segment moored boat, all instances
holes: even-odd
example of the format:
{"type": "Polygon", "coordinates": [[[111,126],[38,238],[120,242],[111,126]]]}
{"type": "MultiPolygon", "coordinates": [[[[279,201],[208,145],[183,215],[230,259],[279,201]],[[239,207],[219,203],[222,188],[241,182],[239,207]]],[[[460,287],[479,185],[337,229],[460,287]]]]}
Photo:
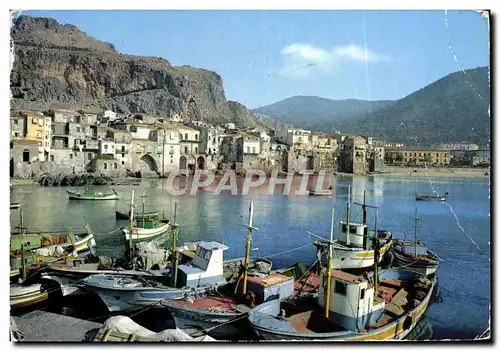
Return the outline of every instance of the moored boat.
{"type": "Polygon", "coordinates": [[[21,203],[17,202],[11,202],[10,205],[10,209],[17,209],[21,207],[21,203]]]}
{"type": "Polygon", "coordinates": [[[48,292],[43,289],[41,284],[37,284],[29,285],[25,286],[17,284],[11,284],[10,289],[10,308],[14,309],[31,306],[47,300],[48,296],[48,292]]]}
{"type": "Polygon", "coordinates": [[[130,236],[130,232],[129,228],[122,228],[122,231],[127,241],[131,240],[136,241],[151,239],[157,237],[166,233],[170,228],[170,221],[166,219],[155,220],[150,219],[142,221],[137,221],[143,226],[141,227],[134,226],[132,229],[132,233],[130,236]]]}
{"type": "Polygon", "coordinates": [[[425,275],[433,275],[437,270],[440,263],[438,257],[425,246],[425,244],[419,241],[394,241],[391,251],[393,256],[393,263],[394,267],[400,267],[425,275]]]}
{"type": "Polygon", "coordinates": [[[112,193],[92,192],[86,190],[82,193],[74,192],[75,191],[66,190],[69,195],[69,199],[76,200],[114,200],[118,199],[118,195],[116,191],[112,189],[112,193]]]}
{"type": "Polygon", "coordinates": [[[416,193],[415,192],[415,197],[416,201],[447,201],[448,192],[446,192],[443,196],[435,195],[420,195],[416,193]]]}
{"type": "Polygon", "coordinates": [[[332,196],[333,193],[332,190],[317,190],[319,191],[314,190],[310,190],[309,193],[310,196],[332,196]]]}
{"type": "MultiPolygon", "coordinates": [[[[370,230],[367,224],[366,219],[367,215],[366,210],[367,207],[376,208],[372,206],[366,205],[365,196],[362,204],[354,203],[361,206],[363,215],[362,223],[353,223],[350,219],[350,204],[351,206],[350,195],[351,191],[349,187],[346,216],[346,221],[340,221],[341,230],[338,237],[332,245],[334,252],[333,263],[332,267],[336,269],[356,269],[365,268],[373,266],[375,261],[374,256],[373,238],[377,237],[381,246],[380,250],[379,263],[383,259],[385,254],[389,251],[392,243],[393,235],[390,231],[382,230],[378,230],[375,226],[375,230],[370,230]]],[[[328,259],[328,248],[330,244],[321,238],[314,243],[321,257],[321,261],[324,267],[328,259]]]]}
{"type": "MultiPolygon", "coordinates": [[[[134,217],[136,220],[149,219],[155,218],[159,216],[159,212],[157,211],[153,211],[155,212],[147,212],[143,214],[134,214],[134,217]]],[[[130,218],[130,213],[128,212],[115,211],[116,219],[125,220],[129,220],[130,218]]]]}

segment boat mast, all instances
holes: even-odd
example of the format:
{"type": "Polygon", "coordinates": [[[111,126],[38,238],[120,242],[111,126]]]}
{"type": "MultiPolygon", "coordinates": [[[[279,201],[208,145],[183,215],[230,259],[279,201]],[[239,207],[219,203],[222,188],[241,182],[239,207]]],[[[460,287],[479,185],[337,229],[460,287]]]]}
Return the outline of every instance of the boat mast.
{"type": "Polygon", "coordinates": [[[132,189],[132,194],[130,208],[130,214],[129,233],[129,242],[131,259],[133,260],[134,254],[134,249],[132,236],[133,230],[133,226],[134,216],[133,212],[134,202],[134,189],[132,189]]]}
{"type": "Polygon", "coordinates": [[[348,197],[347,204],[346,215],[347,233],[349,233],[350,232],[349,228],[350,214],[350,207],[351,197],[350,199],[351,193],[351,187],[349,184],[348,191],[348,197]]]}
{"type": "Polygon", "coordinates": [[[362,213],[362,224],[365,225],[366,223],[367,212],[366,209],[366,190],[363,190],[363,196],[362,213]]]}
{"type": "Polygon", "coordinates": [[[330,235],[329,252],[328,263],[326,292],[325,309],[325,318],[329,318],[330,305],[331,283],[331,275],[333,256],[333,241],[334,219],[334,214],[335,210],[333,208],[332,210],[331,222],[330,235]]]}
{"type": "Polygon", "coordinates": [[[417,204],[415,207],[415,214],[414,237],[414,243],[415,257],[417,254],[417,226],[418,222],[417,211],[417,204]]]}
{"type": "Polygon", "coordinates": [[[378,224],[378,208],[375,213],[375,226],[374,247],[374,298],[376,298],[378,294],[378,285],[379,281],[378,272],[378,264],[380,251],[379,250],[379,239],[377,234],[378,224]]]}
{"type": "Polygon", "coordinates": [[[145,190],[144,188],[144,192],[142,196],[141,195],[142,201],[142,227],[144,230],[145,220],[145,216],[144,218],[145,212],[145,201],[146,195],[145,190]]]}
{"type": "Polygon", "coordinates": [[[252,225],[253,215],[253,201],[251,201],[250,204],[249,208],[249,212],[248,227],[247,225],[248,230],[246,238],[245,260],[244,261],[244,269],[243,286],[242,291],[243,295],[246,294],[247,290],[247,280],[248,276],[249,260],[252,236],[252,229],[254,229],[252,225]]]}
{"type": "Polygon", "coordinates": [[[22,274],[21,276],[23,282],[24,280],[25,282],[27,273],[26,266],[25,246],[26,240],[25,234],[24,221],[23,209],[21,206],[20,211],[20,226],[22,241],[21,248],[21,252],[22,266],[21,264],[22,270],[22,274]]]}
{"type": "Polygon", "coordinates": [[[165,128],[162,128],[163,132],[163,137],[162,154],[162,175],[160,176],[164,177],[164,167],[165,149],[165,144],[166,132],[165,128]]]}
{"type": "Polygon", "coordinates": [[[172,241],[173,263],[173,285],[171,285],[175,288],[176,287],[177,279],[178,254],[177,251],[176,245],[177,237],[177,230],[178,226],[176,221],[177,205],[177,201],[174,205],[174,218],[172,226],[172,241]]]}

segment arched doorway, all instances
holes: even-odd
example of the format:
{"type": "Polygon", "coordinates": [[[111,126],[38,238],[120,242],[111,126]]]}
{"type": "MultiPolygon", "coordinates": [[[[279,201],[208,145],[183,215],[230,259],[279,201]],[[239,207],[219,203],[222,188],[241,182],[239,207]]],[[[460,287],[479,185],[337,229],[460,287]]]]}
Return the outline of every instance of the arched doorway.
{"type": "Polygon", "coordinates": [[[153,158],[153,157],[148,154],[146,154],[140,158],[140,160],[146,163],[151,171],[157,172],[158,168],[156,162],[153,158]]]}
{"type": "Polygon", "coordinates": [[[12,158],[10,160],[10,176],[11,178],[14,177],[14,162],[12,158]]]}
{"type": "Polygon", "coordinates": [[[185,170],[187,166],[187,160],[185,156],[181,156],[180,159],[179,163],[179,167],[181,170],[185,170]]]}
{"type": "Polygon", "coordinates": [[[201,156],[199,156],[197,160],[197,168],[201,170],[204,170],[205,163],[205,159],[201,156]]]}

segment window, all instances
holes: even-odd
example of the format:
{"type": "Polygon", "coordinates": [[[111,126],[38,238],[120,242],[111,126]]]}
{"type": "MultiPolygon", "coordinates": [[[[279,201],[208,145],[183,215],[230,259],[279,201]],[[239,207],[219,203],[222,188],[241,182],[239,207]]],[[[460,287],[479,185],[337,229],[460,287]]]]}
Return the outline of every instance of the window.
{"type": "Polygon", "coordinates": [[[104,146],[105,151],[106,150],[108,149],[108,145],[106,143],[104,146]]]}
{"type": "Polygon", "coordinates": [[[28,149],[24,149],[23,154],[23,162],[29,162],[30,157],[29,155],[29,151],[28,149]]]}
{"type": "Polygon", "coordinates": [[[185,147],[185,153],[188,153],[188,147],[185,147]]]}
{"type": "Polygon", "coordinates": [[[365,289],[363,289],[365,288],[361,289],[360,296],[360,300],[363,300],[365,296],[365,289]]]}
{"type": "Polygon", "coordinates": [[[335,293],[346,296],[346,287],[345,283],[339,281],[335,281],[335,293]]]}
{"type": "Polygon", "coordinates": [[[169,152],[170,155],[174,154],[174,147],[172,146],[170,146],[169,151],[169,152]]]}
{"type": "Polygon", "coordinates": [[[45,147],[49,147],[49,143],[47,142],[45,142],[45,147]]]}
{"type": "Polygon", "coordinates": [[[125,153],[122,153],[121,156],[123,159],[125,157],[125,153]]]}
{"type": "Polygon", "coordinates": [[[188,133],[185,133],[185,140],[188,140],[188,133]]]}
{"type": "Polygon", "coordinates": [[[211,141],[215,144],[216,143],[216,139],[217,138],[213,137],[213,141],[211,141]]]}
{"type": "Polygon", "coordinates": [[[15,126],[16,125],[18,124],[18,120],[16,118],[14,121],[15,126]]]}
{"type": "Polygon", "coordinates": [[[121,164],[124,165],[125,163],[125,161],[122,161],[121,164]]]}
{"type": "Polygon", "coordinates": [[[114,149],[114,145],[111,145],[111,148],[114,149]]]}
{"type": "Polygon", "coordinates": [[[36,132],[36,136],[39,137],[43,136],[42,135],[41,131],[37,130],[36,132]]]}
{"type": "Polygon", "coordinates": [[[19,133],[18,132],[14,132],[14,137],[19,137],[19,133]]]}
{"type": "Polygon", "coordinates": [[[81,128],[80,127],[76,127],[77,134],[78,133],[82,132],[81,131],[81,128]]]}
{"type": "Polygon", "coordinates": [[[246,152],[249,153],[250,153],[250,147],[246,147],[246,152]]]}
{"type": "Polygon", "coordinates": [[[71,160],[72,158],[73,160],[73,154],[71,152],[69,156],[71,160]]]}
{"type": "Polygon", "coordinates": [[[104,163],[104,169],[107,169],[107,163],[104,163]]]}
{"type": "Polygon", "coordinates": [[[114,163],[114,169],[117,169],[117,163],[114,163]]]}
{"type": "Polygon", "coordinates": [[[172,158],[170,162],[173,163],[173,159],[172,158]]]}
{"type": "Polygon", "coordinates": [[[256,151],[256,147],[252,147],[252,153],[254,153],[255,155],[256,151]]]}
{"type": "Polygon", "coordinates": [[[197,155],[198,151],[198,147],[195,147],[195,152],[197,155]]]}
{"type": "Polygon", "coordinates": [[[211,161],[214,161],[214,156],[212,154],[211,159],[211,161]]]}
{"type": "Polygon", "coordinates": [[[50,155],[50,161],[54,162],[54,155],[50,155]]]}
{"type": "Polygon", "coordinates": [[[88,153],[88,159],[91,160],[92,158],[92,154],[90,153],[88,153]]]}
{"type": "Polygon", "coordinates": [[[125,152],[125,146],[122,146],[121,149],[122,152],[125,152]]]}

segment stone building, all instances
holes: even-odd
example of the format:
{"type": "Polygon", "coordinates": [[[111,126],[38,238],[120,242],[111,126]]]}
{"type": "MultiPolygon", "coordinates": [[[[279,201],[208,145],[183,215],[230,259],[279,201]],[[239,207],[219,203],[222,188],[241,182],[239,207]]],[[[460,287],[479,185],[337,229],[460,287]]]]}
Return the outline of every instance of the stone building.
{"type": "Polygon", "coordinates": [[[19,113],[12,113],[11,116],[10,121],[11,139],[16,139],[25,137],[27,133],[27,127],[26,120],[27,120],[26,116],[19,113]]]}
{"type": "Polygon", "coordinates": [[[367,148],[366,141],[363,137],[357,136],[349,136],[351,137],[346,137],[343,143],[343,148],[341,151],[341,171],[343,172],[355,174],[367,174],[368,170],[367,163],[367,148]]]}
{"type": "Polygon", "coordinates": [[[412,165],[450,165],[450,151],[441,149],[417,147],[407,147],[405,148],[386,148],[385,151],[386,155],[385,160],[387,164],[412,165]]]}

